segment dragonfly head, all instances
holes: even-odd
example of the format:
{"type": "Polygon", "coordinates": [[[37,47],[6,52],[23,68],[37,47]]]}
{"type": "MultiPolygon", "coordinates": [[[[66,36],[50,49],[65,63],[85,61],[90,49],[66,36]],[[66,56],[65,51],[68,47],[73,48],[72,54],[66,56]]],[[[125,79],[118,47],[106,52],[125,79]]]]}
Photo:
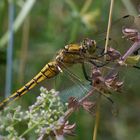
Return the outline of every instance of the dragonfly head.
{"type": "Polygon", "coordinates": [[[82,41],[82,45],[86,51],[90,54],[93,54],[96,50],[96,42],[97,41],[93,40],[87,38],[82,41]]]}

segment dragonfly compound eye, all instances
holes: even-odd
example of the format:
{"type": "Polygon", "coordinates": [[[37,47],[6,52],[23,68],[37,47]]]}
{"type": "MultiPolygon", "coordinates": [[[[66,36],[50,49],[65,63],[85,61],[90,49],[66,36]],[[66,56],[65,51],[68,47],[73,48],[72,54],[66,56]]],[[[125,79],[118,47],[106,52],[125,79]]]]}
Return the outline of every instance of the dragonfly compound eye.
{"type": "Polygon", "coordinates": [[[95,52],[96,48],[96,44],[95,40],[92,40],[87,38],[85,39],[84,40],[82,44],[85,49],[90,53],[91,53],[95,52]]]}

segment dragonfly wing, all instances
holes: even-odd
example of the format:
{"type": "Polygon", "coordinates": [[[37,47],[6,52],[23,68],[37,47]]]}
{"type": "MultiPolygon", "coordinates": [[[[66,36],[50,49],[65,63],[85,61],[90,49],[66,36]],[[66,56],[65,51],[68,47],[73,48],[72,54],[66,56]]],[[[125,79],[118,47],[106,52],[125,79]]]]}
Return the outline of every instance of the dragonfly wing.
{"type": "Polygon", "coordinates": [[[78,85],[74,85],[68,88],[61,91],[60,93],[60,97],[61,97],[63,102],[69,101],[67,100],[71,97],[75,97],[76,99],[80,99],[85,96],[88,92],[89,90],[90,92],[91,86],[89,82],[87,82],[81,85],[77,84],[78,85]]]}
{"type": "MultiPolygon", "coordinates": [[[[82,68],[81,64],[78,64],[78,65],[71,68],[71,69],[65,66],[64,66],[65,68],[63,72],[60,76],[62,77],[60,78],[65,78],[61,84],[62,86],[59,87],[62,89],[59,89],[60,93],[60,97],[61,96],[63,101],[67,101],[70,97],[74,97],[78,99],[80,99],[82,97],[90,90],[91,86],[89,81],[87,81],[83,75],[83,71],[81,70],[82,68]]],[[[89,72],[89,69],[88,70],[89,72]]]]}
{"type": "MultiPolygon", "coordinates": [[[[117,48],[118,45],[120,48],[120,44],[122,39],[123,33],[122,35],[122,30],[124,27],[129,28],[135,28],[139,29],[140,27],[140,16],[126,15],[112,22],[111,28],[110,31],[109,42],[109,46],[111,46],[117,48]]],[[[106,39],[106,30],[102,29],[100,30],[99,31],[99,32],[95,34],[96,39],[95,37],[96,41],[97,39],[97,44],[104,47],[104,46],[106,39]]]]}

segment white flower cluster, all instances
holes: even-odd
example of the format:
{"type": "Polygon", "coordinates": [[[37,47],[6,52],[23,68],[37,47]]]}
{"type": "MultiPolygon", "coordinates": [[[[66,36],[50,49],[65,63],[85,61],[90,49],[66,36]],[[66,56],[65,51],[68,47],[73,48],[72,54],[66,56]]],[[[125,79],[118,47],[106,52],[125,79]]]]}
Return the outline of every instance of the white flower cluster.
{"type": "Polygon", "coordinates": [[[0,140],[10,140],[12,139],[19,140],[18,133],[15,128],[14,126],[18,123],[22,121],[23,120],[23,116],[24,116],[20,106],[17,107],[13,109],[8,108],[10,107],[6,107],[3,112],[0,112],[0,133],[1,137],[0,135],[1,139],[0,140]],[[6,136],[1,134],[3,134],[4,133],[9,133],[6,136]]]}
{"type": "Polygon", "coordinates": [[[29,132],[35,132],[38,136],[40,138],[45,136],[43,135],[50,135],[50,133],[58,129],[62,126],[60,122],[61,119],[59,118],[63,118],[64,112],[64,111],[66,107],[61,101],[59,95],[58,97],[58,92],[53,89],[49,91],[45,88],[41,87],[40,92],[41,90],[41,93],[39,97],[38,95],[36,102],[32,105],[30,106],[28,111],[24,111],[24,112],[21,111],[21,107],[18,107],[11,110],[10,108],[6,108],[3,112],[0,112],[0,135],[3,139],[4,140],[9,140],[14,139],[19,140],[24,139],[25,134],[29,135],[29,132]],[[27,126],[28,128],[24,130],[22,134],[19,135],[19,133],[17,130],[17,125],[19,125],[20,127],[21,124],[27,126]],[[7,133],[7,135],[5,136],[1,135],[4,134],[7,133]]]}
{"type": "Polygon", "coordinates": [[[40,90],[41,92],[40,96],[37,97],[37,100],[34,105],[33,105],[29,107],[29,111],[26,111],[27,116],[25,117],[29,118],[29,120],[28,127],[30,128],[34,126],[36,126],[36,128],[35,132],[42,135],[43,134],[48,134],[52,131],[60,128],[61,127],[58,122],[58,119],[63,116],[64,112],[64,108],[65,108],[61,101],[59,95],[58,97],[58,92],[53,89],[49,91],[48,91],[44,88],[42,86],[40,90]]]}

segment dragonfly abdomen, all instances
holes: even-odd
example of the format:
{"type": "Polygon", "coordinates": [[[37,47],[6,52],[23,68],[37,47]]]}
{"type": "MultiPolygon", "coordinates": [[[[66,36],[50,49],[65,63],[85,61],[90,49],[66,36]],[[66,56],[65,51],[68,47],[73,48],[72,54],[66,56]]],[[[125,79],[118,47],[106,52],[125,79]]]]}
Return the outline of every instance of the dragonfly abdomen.
{"type": "Polygon", "coordinates": [[[38,84],[43,81],[43,80],[52,78],[57,75],[60,71],[59,69],[56,61],[53,61],[45,65],[41,71],[31,80],[21,88],[15,92],[15,93],[8,97],[2,102],[0,103],[0,107],[1,109],[8,104],[15,100],[19,98],[23,95],[29,91],[38,84]]]}

